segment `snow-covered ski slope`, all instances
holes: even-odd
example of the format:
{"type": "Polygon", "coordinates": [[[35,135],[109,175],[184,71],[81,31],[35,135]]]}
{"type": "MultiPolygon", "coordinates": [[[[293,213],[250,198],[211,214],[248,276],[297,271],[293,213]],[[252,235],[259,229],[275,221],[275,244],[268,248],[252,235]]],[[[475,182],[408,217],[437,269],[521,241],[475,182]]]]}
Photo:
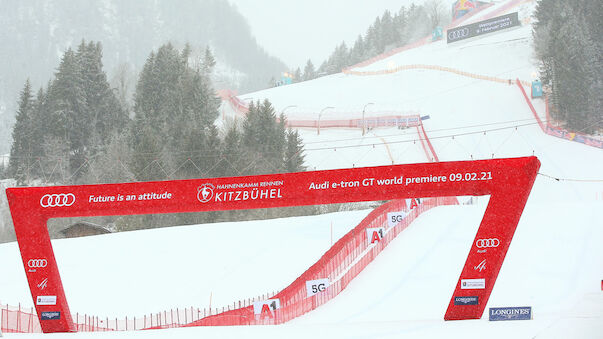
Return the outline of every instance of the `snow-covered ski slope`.
{"type": "MultiPolygon", "coordinates": [[[[603,338],[603,183],[603,154],[602,150],[545,135],[539,128],[516,85],[486,81],[426,67],[380,75],[337,74],[302,83],[244,95],[240,98],[269,99],[279,113],[284,109],[289,117],[317,118],[323,107],[336,107],[323,112],[322,118],[359,118],[365,104],[367,117],[388,111],[413,112],[431,117],[423,123],[441,161],[537,155],[542,163],[541,173],[564,180],[538,176],[487,306],[533,306],[533,321],[489,322],[486,313],[481,320],[443,322],[443,316],[488,199],[480,198],[477,205],[440,207],[427,212],[399,236],[336,299],[308,314],[285,325],[219,328],[196,328],[120,333],[76,334],[78,338],[96,337],[195,338],[201,337],[302,338],[441,338],[603,338]]],[[[53,242],[72,311],[108,316],[139,315],[176,306],[207,306],[211,292],[213,307],[220,307],[232,301],[283,288],[308,267],[330,246],[330,222],[334,222],[335,240],[367,214],[366,211],[285,220],[186,227],[137,232],[53,242]]],[[[409,65],[443,66],[466,72],[504,79],[530,80],[537,69],[532,50],[531,26],[526,24],[519,28],[449,45],[442,41],[411,49],[353,71],[374,72],[409,65]]],[[[415,129],[373,129],[365,136],[357,129],[300,130],[306,146],[306,160],[311,169],[323,169],[426,162],[415,129]]],[[[32,304],[16,244],[1,245],[0,302],[32,304]]],[[[520,20],[530,17],[535,2],[526,1],[509,11],[520,11],[520,20]]],[[[538,112],[544,117],[544,103],[533,101],[538,112]]],[[[501,1],[482,14],[505,5],[509,1],[501,1]]]]}

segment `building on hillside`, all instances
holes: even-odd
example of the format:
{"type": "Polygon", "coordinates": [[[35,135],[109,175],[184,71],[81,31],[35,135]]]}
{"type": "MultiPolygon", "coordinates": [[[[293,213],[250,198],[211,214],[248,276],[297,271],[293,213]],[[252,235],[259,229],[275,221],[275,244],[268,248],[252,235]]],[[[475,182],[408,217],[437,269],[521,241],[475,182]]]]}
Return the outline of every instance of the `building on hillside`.
{"type": "Polygon", "coordinates": [[[59,232],[66,238],[71,238],[88,236],[104,234],[113,233],[108,228],[88,222],[77,222],[59,232]]]}

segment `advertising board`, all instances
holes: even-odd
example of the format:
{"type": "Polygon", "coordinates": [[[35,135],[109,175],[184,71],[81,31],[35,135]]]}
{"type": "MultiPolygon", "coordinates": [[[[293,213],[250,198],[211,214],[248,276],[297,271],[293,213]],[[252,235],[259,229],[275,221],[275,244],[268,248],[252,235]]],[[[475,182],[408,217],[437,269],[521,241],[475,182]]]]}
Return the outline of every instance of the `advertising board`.
{"type": "Polygon", "coordinates": [[[509,14],[493,18],[479,22],[453,28],[447,31],[447,43],[450,43],[459,41],[486,34],[495,32],[513,27],[519,26],[520,24],[517,11],[509,14]]]}

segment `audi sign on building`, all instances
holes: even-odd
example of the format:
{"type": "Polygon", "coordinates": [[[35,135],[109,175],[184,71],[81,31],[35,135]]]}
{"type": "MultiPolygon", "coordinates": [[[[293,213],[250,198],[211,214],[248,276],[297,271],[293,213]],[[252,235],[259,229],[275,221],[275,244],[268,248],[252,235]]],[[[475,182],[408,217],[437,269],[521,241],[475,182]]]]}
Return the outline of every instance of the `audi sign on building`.
{"type": "Polygon", "coordinates": [[[520,25],[517,12],[497,17],[471,24],[450,29],[447,32],[447,43],[450,43],[470,38],[477,36],[502,30],[520,25]]]}

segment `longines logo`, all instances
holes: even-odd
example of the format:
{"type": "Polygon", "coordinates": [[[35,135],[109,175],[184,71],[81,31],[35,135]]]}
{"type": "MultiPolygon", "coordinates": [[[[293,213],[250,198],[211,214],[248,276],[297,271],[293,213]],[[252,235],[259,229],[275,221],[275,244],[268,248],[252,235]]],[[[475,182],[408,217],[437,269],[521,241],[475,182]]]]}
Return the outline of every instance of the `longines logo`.
{"type": "Polygon", "coordinates": [[[207,183],[197,188],[197,198],[200,202],[204,203],[208,202],[213,198],[214,194],[215,186],[212,184],[207,183]]]}

